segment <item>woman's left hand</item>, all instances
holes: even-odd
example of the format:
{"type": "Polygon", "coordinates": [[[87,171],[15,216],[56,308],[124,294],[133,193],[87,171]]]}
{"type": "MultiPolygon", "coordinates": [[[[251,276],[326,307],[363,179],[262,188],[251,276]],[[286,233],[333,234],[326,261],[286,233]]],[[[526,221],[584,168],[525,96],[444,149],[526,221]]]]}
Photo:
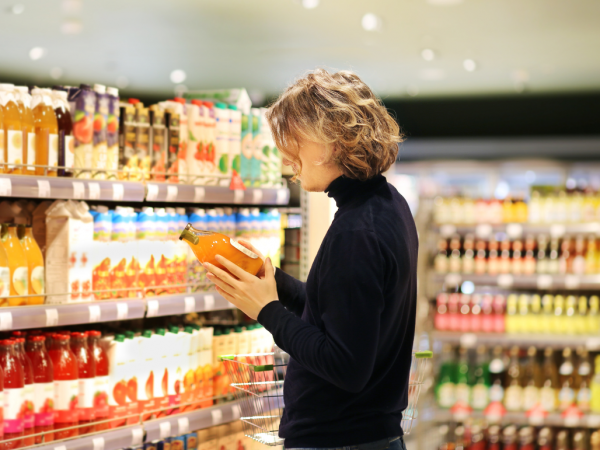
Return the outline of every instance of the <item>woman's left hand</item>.
{"type": "Polygon", "coordinates": [[[256,320],[260,312],[268,303],[278,300],[277,288],[276,281],[274,277],[274,269],[270,258],[267,258],[264,265],[265,271],[264,276],[258,277],[250,274],[232,262],[217,254],[216,260],[230,272],[231,274],[209,263],[202,264],[208,272],[207,276],[216,286],[217,290],[220,294],[250,317],[256,320]]]}

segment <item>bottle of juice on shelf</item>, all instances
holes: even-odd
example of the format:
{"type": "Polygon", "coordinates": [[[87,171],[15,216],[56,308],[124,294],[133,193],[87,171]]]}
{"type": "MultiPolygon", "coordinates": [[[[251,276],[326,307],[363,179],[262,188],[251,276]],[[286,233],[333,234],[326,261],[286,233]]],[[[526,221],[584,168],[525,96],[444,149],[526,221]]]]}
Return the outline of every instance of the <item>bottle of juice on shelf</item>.
{"type": "Polygon", "coordinates": [[[468,350],[463,347],[459,347],[459,357],[456,371],[455,386],[455,398],[456,402],[467,406],[470,404],[471,396],[471,385],[469,377],[469,371],[468,350]]]}
{"type": "Polygon", "coordinates": [[[67,97],[67,92],[63,90],[53,90],[54,100],[53,105],[57,120],[58,130],[58,165],[64,168],[58,169],[58,176],[72,177],[75,163],[75,144],[73,138],[73,127],[71,114],[69,110],[69,103],[67,97]]]}
{"type": "Polygon", "coordinates": [[[24,164],[23,145],[23,128],[21,119],[21,115],[15,94],[14,85],[10,84],[0,84],[0,104],[3,109],[4,153],[3,157],[6,164],[5,169],[6,173],[23,174],[23,167],[18,165],[24,164]]]}
{"type": "Polygon", "coordinates": [[[534,346],[528,348],[527,355],[527,361],[523,368],[522,383],[521,385],[523,390],[523,410],[528,411],[539,403],[539,391],[542,384],[542,376],[541,369],[537,361],[537,350],[534,346]]]}
{"type": "MultiPolygon", "coordinates": [[[[24,415],[26,407],[26,403],[24,397],[24,370],[15,348],[16,342],[11,339],[0,340],[0,368],[3,374],[4,388],[4,403],[3,407],[4,429],[4,440],[19,438],[23,436],[24,428],[24,415]]],[[[3,449],[15,449],[22,446],[22,439],[16,440],[3,444],[3,449]]]]}
{"type": "Polygon", "coordinates": [[[88,346],[86,333],[76,332],[71,333],[70,346],[73,353],[77,361],[79,382],[78,399],[79,425],[92,424],[88,426],[82,426],[79,430],[81,434],[87,434],[95,431],[95,427],[92,423],[95,421],[94,390],[96,372],[95,361],[91,350],[88,346]]]}
{"type": "Polygon", "coordinates": [[[49,166],[47,169],[43,167],[36,167],[35,174],[38,175],[57,176],[58,156],[58,125],[52,101],[51,91],[47,89],[32,89],[32,106],[34,121],[36,149],[36,155],[35,164],[39,166],[49,166]]]}
{"type": "Polygon", "coordinates": [[[36,294],[43,296],[38,297],[28,297],[25,302],[30,305],[44,303],[44,261],[42,253],[33,236],[31,225],[26,225],[24,236],[19,240],[24,251],[28,266],[28,291],[29,295],[36,294]]]}
{"type": "MultiPolygon", "coordinates": [[[[24,428],[23,437],[24,435],[23,444],[25,446],[29,446],[34,445],[35,441],[34,437],[29,437],[34,434],[34,384],[32,366],[31,362],[25,351],[25,337],[13,337],[15,344],[15,352],[23,368],[24,380],[23,396],[24,406],[23,416],[24,428]]],[[[18,333],[24,336],[24,333],[18,333]]]]}
{"type": "Polygon", "coordinates": [[[472,385],[471,405],[473,409],[482,410],[488,405],[489,401],[490,380],[489,373],[489,366],[488,353],[485,346],[481,345],[477,347],[476,362],[472,376],[473,387],[472,385]]]}
{"type": "Polygon", "coordinates": [[[264,263],[256,254],[244,247],[235,240],[228,237],[222,234],[208,231],[197,230],[189,223],[178,238],[181,240],[185,240],[191,248],[199,261],[203,263],[208,262],[222,269],[226,269],[216,261],[215,256],[219,254],[253,275],[256,275],[264,263]]]}
{"type": "Polygon", "coordinates": [[[586,317],[586,327],[587,333],[592,334],[598,333],[600,330],[600,298],[596,295],[592,295],[589,299],[589,306],[588,313],[586,317]]]}
{"type": "Polygon", "coordinates": [[[109,424],[107,420],[109,416],[108,398],[109,376],[109,363],[108,356],[105,350],[100,344],[101,332],[94,330],[87,331],[88,346],[93,358],[95,362],[96,376],[94,379],[93,396],[93,400],[96,420],[98,422],[95,427],[98,432],[109,428],[109,424]]]}
{"type": "MultiPolygon", "coordinates": [[[[8,298],[10,294],[11,284],[11,265],[8,258],[8,254],[4,246],[4,241],[0,238],[0,307],[5,306],[9,306],[9,300],[8,298]]],[[[8,232],[7,225],[3,224],[0,227],[1,236],[8,232]]]]}
{"type": "Polygon", "coordinates": [[[29,164],[23,168],[23,174],[30,175],[35,175],[35,168],[29,165],[35,163],[35,129],[32,109],[31,106],[32,98],[27,87],[25,86],[16,86],[16,90],[18,93],[18,103],[21,115],[21,120],[23,132],[23,164],[29,164]]]}
{"type": "Polygon", "coordinates": [[[575,373],[572,358],[572,352],[570,348],[565,348],[563,351],[563,361],[559,368],[559,387],[558,396],[559,408],[562,412],[575,403],[575,373]]]}
{"type": "Polygon", "coordinates": [[[54,333],[53,338],[53,344],[49,352],[53,364],[54,386],[54,426],[55,432],[54,436],[56,440],[64,439],[79,436],[79,428],[62,431],[60,429],[78,426],[79,418],[78,402],[79,392],[78,369],[77,359],[70,347],[70,335],[54,333]]]}
{"type": "Polygon", "coordinates": [[[537,438],[538,450],[553,450],[553,436],[551,428],[547,427],[543,427],[539,432],[537,438]]]}
{"type": "Polygon", "coordinates": [[[594,374],[591,380],[591,387],[590,389],[591,393],[590,408],[592,413],[596,414],[600,413],[600,355],[595,356],[594,369],[595,367],[594,374]]]}
{"type": "Polygon", "coordinates": [[[519,359],[519,348],[515,346],[510,349],[510,360],[507,368],[505,382],[505,389],[504,404],[508,412],[509,411],[520,411],[523,404],[523,392],[521,386],[521,381],[522,371],[519,359]]]}
{"type": "Polygon", "coordinates": [[[93,130],[92,170],[92,178],[97,179],[106,179],[106,172],[108,155],[107,154],[107,132],[108,110],[108,97],[106,93],[106,86],[99,84],[95,84],[93,89],[96,97],[93,130]]]}
{"type": "Polygon", "coordinates": [[[54,395],[54,388],[53,365],[49,355],[45,346],[45,336],[41,335],[31,335],[27,337],[26,352],[31,362],[33,376],[34,402],[34,415],[35,435],[44,432],[44,436],[35,436],[35,444],[41,444],[43,439],[45,443],[53,440],[53,433],[52,433],[54,421],[53,413],[54,395]]]}
{"type": "MultiPolygon", "coordinates": [[[[28,265],[25,253],[19,240],[17,233],[17,224],[2,224],[1,231],[1,238],[8,260],[10,271],[10,296],[23,296],[28,295],[28,265]]],[[[9,306],[20,306],[26,304],[26,297],[9,298],[8,302],[9,306]]]]}
{"type": "Polygon", "coordinates": [[[591,401],[592,367],[589,358],[589,352],[585,349],[579,349],[578,352],[579,359],[577,369],[575,373],[576,404],[580,411],[584,413],[589,413],[591,409],[591,401]]]}
{"type": "Polygon", "coordinates": [[[489,365],[490,389],[489,398],[490,396],[490,402],[503,402],[504,398],[504,380],[506,376],[506,366],[502,347],[498,346],[493,348],[492,357],[489,365]]]}
{"type": "Polygon", "coordinates": [[[110,366],[109,373],[109,379],[108,402],[111,420],[110,427],[113,428],[123,426],[126,422],[128,398],[127,393],[128,390],[127,381],[129,377],[130,369],[128,366],[128,348],[123,334],[116,334],[110,345],[108,352],[108,358],[110,366]]]}
{"type": "Polygon", "coordinates": [[[93,125],[94,119],[96,98],[91,86],[82,83],[79,87],[70,88],[68,96],[73,127],[74,147],[75,160],[74,164],[76,169],[80,169],[75,172],[75,176],[79,178],[90,178],[91,174],[93,147],[93,125]]]}
{"type": "Polygon", "coordinates": [[[119,160],[119,117],[120,113],[119,102],[119,92],[117,88],[111,87],[107,87],[106,91],[108,96],[108,120],[106,128],[107,154],[107,178],[113,180],[118,178],[119,160]]]}

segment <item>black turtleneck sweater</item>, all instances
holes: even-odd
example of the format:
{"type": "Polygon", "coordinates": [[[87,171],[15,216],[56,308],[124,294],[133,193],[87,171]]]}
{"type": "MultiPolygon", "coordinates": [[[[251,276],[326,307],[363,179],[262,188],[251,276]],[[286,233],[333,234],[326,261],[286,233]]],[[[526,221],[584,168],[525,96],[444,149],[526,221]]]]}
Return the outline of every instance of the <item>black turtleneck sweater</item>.
{"type": "Polygon", "coordinates": [[[287,448],[309,447],[318,448],[354,445],[402,435],[400,424],[402,411],[407,407],[408,382],[415,325],[418,239],[412,215],[404,198],[381,175],[364,182],[341,177],[333,181],[326,191],[336,202],[338,210],[314,260],[306,284],[297,280],[280,270],[275,271],[279,300],[267,304],[259,314],[258,321],[271,332],[277,345],[291,355],[284,386],[285,408],[279,432],[287,448]]]}

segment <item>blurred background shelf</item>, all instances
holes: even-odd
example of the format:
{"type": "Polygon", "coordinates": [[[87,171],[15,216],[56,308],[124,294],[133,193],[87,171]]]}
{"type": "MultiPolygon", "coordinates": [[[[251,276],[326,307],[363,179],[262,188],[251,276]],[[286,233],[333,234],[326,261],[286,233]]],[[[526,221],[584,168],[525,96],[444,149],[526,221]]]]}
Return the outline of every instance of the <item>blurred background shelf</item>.
{"type": "Polygon", "coordinates": [[[471,282],[476,286],[496,286],[506,288],[538,289],[545,290],[561,289],[570,290],[591,290],[600,288],[600,275],[551,275],[547,274],[529,275],[512,275],[508,274],[490,275],[485,274],[483,275],[447,274],[443,275],[439,274],[433,274],[432,281],[439,284],[444,284],[449,288],[455,286],[459,286],[466,282],[471,282]]]}
{"type": "Polygon", "coordinates": [[[431,334],[431,340],[471,348],[480,344],[488,346],[499,345],[505,347],[516,345],[522,347],[535,346],[541,348],[550,347],[558,349],[567,347],[571,348],[584,347],[591,351],[595,351],[600,350],[600,336],[582,335],[577,336],[569,335],[535,334],[506,334],[484,333],[471,333],[451,332],[433,331],[431,334]]]}

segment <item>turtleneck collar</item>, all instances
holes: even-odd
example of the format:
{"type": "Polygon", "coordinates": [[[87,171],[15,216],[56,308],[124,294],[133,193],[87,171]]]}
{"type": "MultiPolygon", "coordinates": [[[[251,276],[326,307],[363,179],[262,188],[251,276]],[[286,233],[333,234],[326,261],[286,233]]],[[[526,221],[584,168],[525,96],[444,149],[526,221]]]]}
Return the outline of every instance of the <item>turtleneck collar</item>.
{"type": "Polygon", "coordinates": [[[327,189],[325,191],[329,197],[333,198],[336,202],[337,207],[340,208],[363,194],[374,190],[386,182],[386,178],[382,175],[378,175],[365,181],[361,181],[356,179],[352,179],[342,175],[331,182],[327,189]]]}

